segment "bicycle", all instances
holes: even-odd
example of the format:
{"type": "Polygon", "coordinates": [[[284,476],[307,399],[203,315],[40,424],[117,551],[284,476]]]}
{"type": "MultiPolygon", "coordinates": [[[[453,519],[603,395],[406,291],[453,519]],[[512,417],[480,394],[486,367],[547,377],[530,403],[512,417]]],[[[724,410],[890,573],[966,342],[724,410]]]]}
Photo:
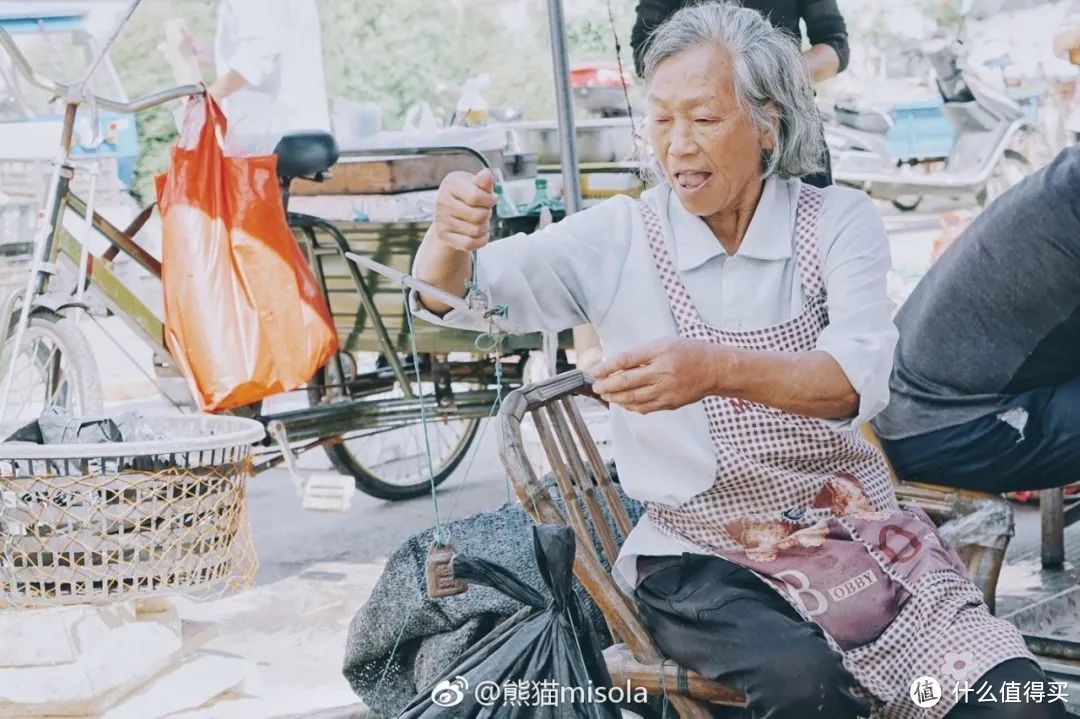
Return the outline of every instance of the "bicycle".
{"type": "MultiPolygon", "coordinates": [[[[445,480],[463,460],[500,392],[521,385],[525,353],[542,346],[539,335],[509,338],[499,356],[476,351],[475,334],[426,326],[415,328],[420,367],[413,366],[401,290],[375,273],[363,273],[345,254],[366,255],[407,273],[428,222],[333,223],[311,215],[287,212],[287,221],[301,245],[334,317],[343,348],[306,386],[307,408],[264,415],[260,404],[241,410],[276,430],[277,447],[267,440],[255,469],[261,470],[286,462],[292,469],[294,454],[322,446],[336,469],[353,477],[358,489],[375,497],[394,501],[419,496],[445,480]],[[433,455],[431,477],[424,448],[422,418],[427,415],[433,455]]],[[[4,380],[21,393],[13,417],[15,424],[35,419],[44,408],[54,406],[76,415],[97,415],[103,411],[101,385],[90,346],[71,314],[116,316],[153,350],[159,364],[170,364],[162,320],[117,275],[114,262],[123,256],[160,280],[161,263],[136,240],[154,211],[152,204],[121,230],[93,210],[92,198],[79,198],[70,188],[76,169],[69,152],[77,111],[86,104],[130,115],[205,91],[199,86],[176,87],[127,102],[100,97],[38,75],[6,32],[0,28],[0,46],[11,56],[15,69],[30,82],[64,99],[65,109],[61,148],[44,217],[43,241],[35,243],[36,263],[26,290],[14,292],[0,308],[0,373],[13,373],[4,380]],[[67,212],[93,228],[108,244],[107,251],[95,256],[63,224],[67,212]]],[[[324,181],[341,155],[332,136],[324,132],[287,135],[277,147],[279,181],[287,209],[291,184],[297,180],[324,181]]],[[[484,156],[465,146],[356,153],[351,155],[466,154],[487,166],[484,156]]],[[[560,351],[559,371],[570,368],[560,351]]]]}

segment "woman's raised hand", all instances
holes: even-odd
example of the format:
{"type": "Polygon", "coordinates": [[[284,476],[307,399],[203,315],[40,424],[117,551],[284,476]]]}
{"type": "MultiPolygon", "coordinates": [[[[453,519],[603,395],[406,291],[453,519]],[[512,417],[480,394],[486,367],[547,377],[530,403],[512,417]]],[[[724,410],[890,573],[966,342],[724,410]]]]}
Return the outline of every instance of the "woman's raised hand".
{"type": "Polygon", "coordinates": [[[473,251],[487,244],[489,237],[489,225],[492,209],[496,204],[497,198],[494,192],[494,178],[490,169],[484,169],[474,175],[463,171],[449,173],[440,185],[435,202],[433,228],[438,239],[456,249],[463,251],[473,251]]]}

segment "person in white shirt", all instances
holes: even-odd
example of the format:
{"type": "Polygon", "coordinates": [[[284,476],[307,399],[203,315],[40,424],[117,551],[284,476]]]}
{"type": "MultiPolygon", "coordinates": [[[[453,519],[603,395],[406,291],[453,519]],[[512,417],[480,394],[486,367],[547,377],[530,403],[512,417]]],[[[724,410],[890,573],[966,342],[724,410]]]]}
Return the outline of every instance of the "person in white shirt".
{"type": "MultiPolygon", "coordinates": [[[[594,371],[593,389],[612,405],[612,435],[621,486],[647,510],[622,547],[614,575],[634,598],[659,649],[685,667],[743,689],[754,715],[783,718],[879,716],[906,717],[1006,716],[1005,711],[969,704],[957,686],[1044,678],[1014,626],[993,618],[958,558],[919,509],[899,507],[882,457],[856,429],[886,406],[892,354],[897,338],[885,289],[890,254],[883,226],[865,194],[834,186],[819,190],[798,180],[822,167],[820,128],[807,66],[793,43],[756,12],[727,2],[685,7],[656,30],[643,63],[648,89],[648,138],[657,162],[658,183],[638,200],[616,197],[538,232],[488,243],[488,220],[495,201],[490,172],[452,174],[440,187],[433,221],[413,264],[418,279],[461,295],[476,259],[474,281],[521,331],[558,331],[588,322],[597,327],[608,359],[594,371]],[[941,682],[933,708],[921,709],[910,700],[913,681],[927,675],[941,682]]],[[[416,292],[412,302],[419,316],[444,324],[485,329],[432,297],[416,292]]],[[[1026,716],[1058,716],[1056,708],[1032,704],[1026,716]]]]}
{"type": "MultiPolygon", "coordinates": [[[[311,130],[331,131],[331,124],[325,83],[320,24],[315,0],[219,0],[212,58],[217,77],[208,87],[208,91],[222,106],[229,124],[230,135],[265,139],[270,148],[282,135],[292,131],[311,130]]],[[[197,43],[188,33],[184,54],[195,56],[197,43]]]]}

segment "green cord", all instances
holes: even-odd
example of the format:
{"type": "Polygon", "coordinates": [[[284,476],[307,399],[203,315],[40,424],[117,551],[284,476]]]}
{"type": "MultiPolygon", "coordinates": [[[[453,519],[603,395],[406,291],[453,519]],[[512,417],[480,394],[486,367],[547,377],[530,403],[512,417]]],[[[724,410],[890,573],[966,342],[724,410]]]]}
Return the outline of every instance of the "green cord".
{"type": "Polygon", "coordinates": [[[484,297],[485,301],[483,308],[485,312],[485,316],[489,321],[489,331],[480,333],[474,342],[474,347],[483,354],[498,352],[504,333],[496,329],[490,319],[494,317],[507,318],[509,310],[508,305],[500,304],[489,310],[486,303],[487,297],[480,289],[476,280],[477,276],[477,252],[471,252],[470,259],[472,268],[470,277],[465,284],[466,298],[471,306],[472,301],[478,294],[484,297]]]}
{"type": "Polygon", "coordinates": [[[427,423],[426,408],[423,392],[418,349],[417,348],[411,308],[409,304],[408,289],[403,286],[402,290],[409,333],[413,365],[417,379],[420,402],[421,419],[423,430],[431,493],[435,516],[436,525],[434,539],[436,546],[441,546],[445,544],[438,504],[434,474],[432,455],[427,423]]]}
{"type": "MultiPolygon", "coordinates": [[[[448,521],[453,519],[460,496],[466,480],[471,474],[471,469],[479,452],[490,423],[489,421],[482,429],[475,440],[472,455],[465,469],[450,509],[448,521]]],[[[501,355],[497,359],[496,370],[497,392],[496,397],[492,404],[486,419],[491,420],[497,411],[502,400],[502,378],[501,355]]],[[[510,502],[511,494],[509,476],[504,474],[505,485],[507,494],[507,501],[510,502]]],[[[453,538],[451,532],[447,531],[448,541],[453,538]]]]}
{"type": "Polygon", "coordinates": [[[373,690],[373,696],[370,704],[375,704],[378,698],[381,687],[393,662],[406,629],[415,614],[417,607],[414,606],[402,624],[383,670],[373,690]]]}
{"type": "MultiPolygon", "coordinates": [[[[401,286],[409,335],[411,352],[420,398],[420,408],[431,493],[436,525],[434,537],[436,546],[444,546],[448,540],[443,530],[439,508],[434,475],[434,465],[429,434],[425,400],[423,394],[419,355],[415,335],[412,310],[410,305],[408,288],[401,286]]],[[[484,354],[496,353],[496,371],[497,392],[489,419],[502,402],[503,376],[500,350],[505,334],[492,324],[488,332],[480,333],[474,342],[475,349],[484,354]]],[[[470,254],[472,269],[472,275],[466,283],[466,291],[469,296],[480,289],[475,282],[477,262],[476,252],[470,254]]],[[[485,314],[489,317],[496,316],[504,318],[508,316],[508,305],[498,305],[485,314]]],[[[506,480],[507,501],[511,502],[511,492],[508,478],[506,480]]]]}
{"type": "Polygon", "coordinates": [[[508,307],[505,305],[497,305],[494,309],[487,312],[486,315],[489,319],[490,326],[489,331],[480,333],[474,342],[474,347],[480,352],[484,354],[488,354],[493,352],[498,353],[501,344],[506,334],[494,326],[493,323],[490,323],[490,318],[496,316],[503,318],[508,317],[508,307]]]}

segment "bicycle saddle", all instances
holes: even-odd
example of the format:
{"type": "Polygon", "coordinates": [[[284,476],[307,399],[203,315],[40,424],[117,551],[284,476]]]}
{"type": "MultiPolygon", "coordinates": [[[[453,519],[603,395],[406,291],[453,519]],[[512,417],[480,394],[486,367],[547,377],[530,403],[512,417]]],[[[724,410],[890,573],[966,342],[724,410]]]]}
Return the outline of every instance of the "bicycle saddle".
{"type": "Polygon", "coordinates": [[[339,149],[332,135],[323,131],[312,130],[292,132],[282,137],[274,151],[278,159],[277,174],[281,177],[289,179],[301,177],[306,178],[315,178],[335,164],[339,156],[339,149]]]}

